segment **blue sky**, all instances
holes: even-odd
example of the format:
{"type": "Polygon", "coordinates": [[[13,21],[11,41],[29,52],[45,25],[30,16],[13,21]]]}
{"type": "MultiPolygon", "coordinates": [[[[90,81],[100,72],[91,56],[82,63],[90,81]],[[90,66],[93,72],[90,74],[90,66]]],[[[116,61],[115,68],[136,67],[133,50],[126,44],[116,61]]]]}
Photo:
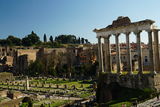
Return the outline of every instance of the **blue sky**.
{"type": "MultiPolygon", "coordinates": [[[[21,38],[29,34],[32,30],[38,34],[42,38],[45,32],[49,36],[51,35],[56,36],[62,34],[72,34],[89,39],[93,43],[97,42],[96,35],[92,30],[95,28],[102,28],[112,23],[113,20],[117,19],[118,16],[129,16],[132,21],[137,21],[147,19],[151,19],[156,21],[156,25],[160,26],[160,0],[0,0],[0,38],[5,38],[9,35],[14,35],[21,38]]],[[[147,35],[144,33],[142,33],[142,41],[147,42],[147,35]]],[[[133,34],[130,40],[135,41],[134,35],[133,34]]],[[[121,37],[121,42],[124,42],[124,36],[121,37]]],[[[112,40],[114,43],[114,38],[112,40]]]]}

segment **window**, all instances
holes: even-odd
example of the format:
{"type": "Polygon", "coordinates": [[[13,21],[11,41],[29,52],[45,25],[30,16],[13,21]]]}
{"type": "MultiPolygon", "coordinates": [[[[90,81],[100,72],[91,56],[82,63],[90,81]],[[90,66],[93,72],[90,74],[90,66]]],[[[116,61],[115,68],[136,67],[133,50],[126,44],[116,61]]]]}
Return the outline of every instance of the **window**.
{"type": "Polygon", "coordinates": [[[148,62],[148,59],[146,55],[145,58],[145,62],[148,62]]]}

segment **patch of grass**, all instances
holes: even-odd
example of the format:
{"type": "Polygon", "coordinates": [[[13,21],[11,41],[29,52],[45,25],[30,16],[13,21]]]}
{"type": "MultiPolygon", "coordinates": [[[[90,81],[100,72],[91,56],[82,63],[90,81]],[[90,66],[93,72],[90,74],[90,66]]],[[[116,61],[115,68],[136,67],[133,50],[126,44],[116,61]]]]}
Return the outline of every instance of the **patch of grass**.
{"type": "Polygon", "coordinates": [[[90,97],[90,96],[94,94],[90,92],[83,92],[85,93],[81,93],[79,96],[82,98],[86,99],[90,97]]]}
{"type": "Polygon", "coordinates": [[[28,103],[23,103],[19,106],[22,107],[28,107],[28,103]]]}
{"type": "Polygon", "coordinates": [[[38,107],[43,104],[45,107],[57,107],[68,103],[71,101],[67,100],[41,100],[43,101],[35,102],[33,105],[33,107],[38,107]],[[47,103],[48,103],[48,104],[47,105],[47,103]],[[49,105],[50,105],[51,106],[49,106],[49,105]]]}
{"type": "Polygon", "coordinates": [[[66,85],[70,87],[70,86],[75,85],[76,87],[80,87],[82,84],[84,88],[90,87],[89,86],[93,83],[90,81],[71,81],[67,80],[63,81],[62,79],[56,80],[58,79],[53,79],[51,80],[34,80],[30,81],[33,82],[37,81],[41,83],[45,82],[48,83],[62,85],[66,85]]]}
{"type": "Polygon", "coordinates": [[[131,107],[132,105],[132,103],[130,102],[121,102],[119,103],[110,105],[109,107],[122,107],[124,104],[125,106],[124,107],[131,107]]]}

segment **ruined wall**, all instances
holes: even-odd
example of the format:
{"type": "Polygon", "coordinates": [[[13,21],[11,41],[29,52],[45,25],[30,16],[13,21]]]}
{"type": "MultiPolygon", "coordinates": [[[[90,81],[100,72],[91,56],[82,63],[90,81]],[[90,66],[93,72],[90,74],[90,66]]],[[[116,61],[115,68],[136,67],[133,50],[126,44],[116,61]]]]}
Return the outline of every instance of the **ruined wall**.
{"type": "Polygon", "coordinates": [[[157,90],[158,91],[160,92],[160,74],[156,75],[154,77],[154,86],[157,90]]]}
{"type": "Polygon", "coordinates": [[[155,89],[158,91],[160,91],[160,74],[155,75],[151,74],[128,75],[109,74],[100,74],[98,81],[97,89],[96,92],[97,102],[102,103],[107,102],[117,97],[117,98],[121,98],[123,95],[122,93],[121,95],[122,89],[121,87],[126,87],[128,89],[142,89],[146,88],[155,89]]]}
{"type": "Polygon", "coordinates": [[[27,55],[28,56],[28,60],[31,61],[35,61],[36,59],[36,55],[38,51],[38,49],[21,49],[17,50],[17,56],[27,55]]]}
{"type": "Polygon", "coordinates": [[[133,88],[137,88],[141,89],[146,88],[155,88],[155,80],[158,81],[157,84],[160,83],[160,74],[155,75],[149,74],[140,74],[126,75],[110,74],[102,74],[100,78],[101,80],[102,78],[104,83],[105,82],[107,84],[114,83],[112,82],[117,82],[120,86],[124,87],[133,88]]]}
{"type": "Polygon", "coordinates": [[[0,81],[6,81],[6,80],[10,81],[14,80],[14,77],[12,73],[3,72],[1,73],[0,74],[0,81]]]}

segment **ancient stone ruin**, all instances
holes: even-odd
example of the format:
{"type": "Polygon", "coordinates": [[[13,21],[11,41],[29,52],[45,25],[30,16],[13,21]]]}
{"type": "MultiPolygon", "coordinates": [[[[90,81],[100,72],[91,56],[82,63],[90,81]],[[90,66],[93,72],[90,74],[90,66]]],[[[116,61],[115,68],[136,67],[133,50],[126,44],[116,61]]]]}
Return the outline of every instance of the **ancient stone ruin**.
{"type": "Polygon", "coordinates": [[[99,64],[99,80],[97,89],[99,96],[98,94],[99,101],[100,99],[103,103],[103,98],[110,99],[113,95],[114,94],[109,92],[112,90],[108,90],[109,85],[113,83],[117,83],[119,85],[123,87],[134,88],[142,89],[145,88],[150,88],[160,90],[160,68],[159,63],[160,65],[159,50],[159,39],[158,35],[159,29],[154,25],[155,21],[151,20],[148,19],[136,22],[131,22],[131,20],[127,17],[118,17],[116,21],[115,19],[112,24],[107,26],[107,27],[100,29],[94,29],[94,31],[97,35],[98,40],[98,44],[99,64]],[[150,73],[146,74],[143,73],[142,48],[141,50],[141,32],[145,30],[148,34],[148,46],[150,65],[150,73]],[[125,65],[127,69],[127,73],[126,75],[122,75],[121,66],[121,58],[119,42],[119,37],[121,33],[125,34],[126,38],[127,54],[127,64],[125,65]],[[136,50],[137,54],[138,68],[138,72],[137,74],[133,74],[132,63],[131,54],[130,39],[131,33],[132,31],[134,35],[135,34],[137,42],[137,48],[136,50]],[[112,65],[111,54],[110,39],[111,35],[115,37],[116,47],[116,69],[117,73],[112,74],[112,65]],[[104,40],[104,43],[101,41],[104,40]]]}

